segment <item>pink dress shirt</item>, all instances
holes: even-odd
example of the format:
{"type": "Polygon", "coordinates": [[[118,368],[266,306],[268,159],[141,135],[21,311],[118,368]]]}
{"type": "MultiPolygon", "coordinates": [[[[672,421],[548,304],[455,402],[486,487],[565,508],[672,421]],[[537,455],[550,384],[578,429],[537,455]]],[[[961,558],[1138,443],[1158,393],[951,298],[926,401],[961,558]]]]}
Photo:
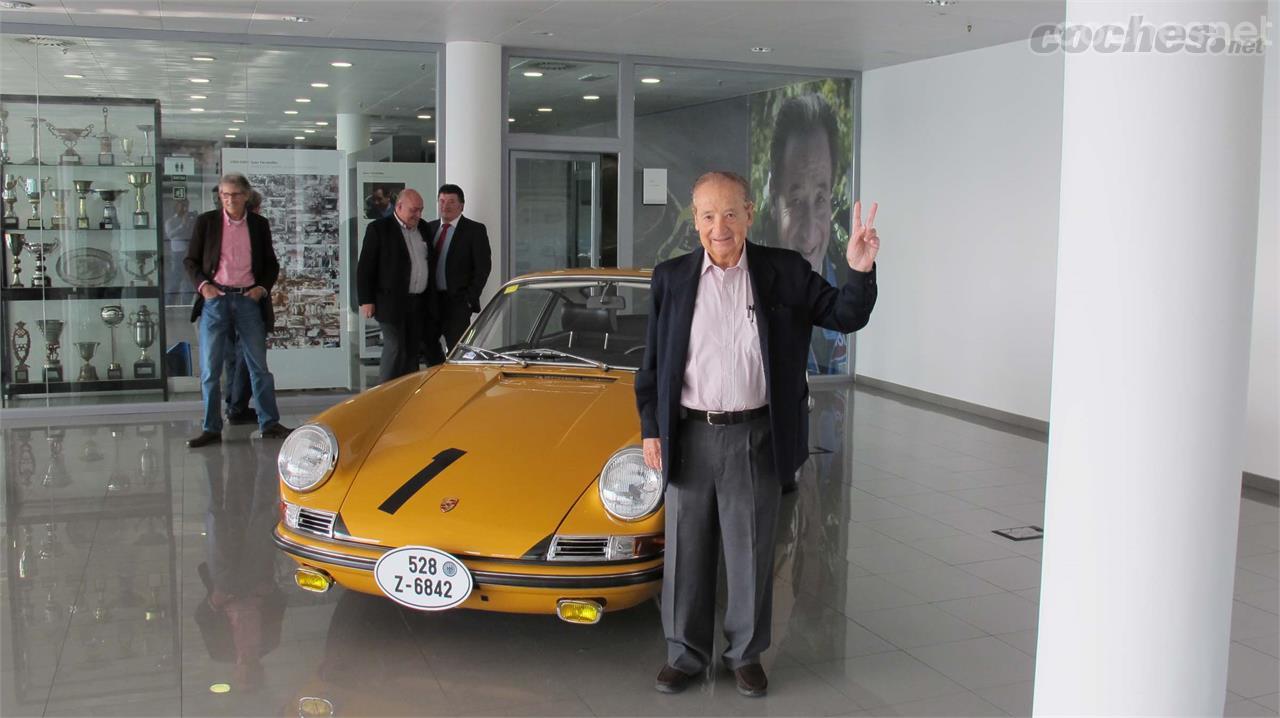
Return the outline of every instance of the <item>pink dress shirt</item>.
{"type": "Polygon", "coordinates": [[[213,279],[216,284],[233,287],[254,287],[256,283],[252,270],[252,252],[246,216],[239,220],[232,220],[224,211],[219,265],[213,279]]]}
{"type": "Polygon", "coordinates": [[[767,403],[765,377],[752,289],[745,250],[738,264],[727,269],[720,269],[704,256],[695,302],[680,404],[686,408],[705,411],[740,411],[758,408],[767,403]]]}

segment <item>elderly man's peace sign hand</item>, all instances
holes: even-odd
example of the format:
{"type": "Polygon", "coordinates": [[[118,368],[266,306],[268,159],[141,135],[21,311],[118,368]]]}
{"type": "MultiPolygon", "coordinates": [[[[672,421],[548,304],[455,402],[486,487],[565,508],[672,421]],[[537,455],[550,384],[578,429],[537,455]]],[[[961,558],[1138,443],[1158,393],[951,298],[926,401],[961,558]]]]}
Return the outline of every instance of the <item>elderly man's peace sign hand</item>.
{"type": "Polygon", "coordinates": [[[857,201],[853,209],[853,219],[854,223],[848,246],[846,257],[850,267],[857,271],[866,272],[872,269],[880,244],[874,225],[878,204],[873,202],[865,225],[862,221],[861,201],[857,201]]]}

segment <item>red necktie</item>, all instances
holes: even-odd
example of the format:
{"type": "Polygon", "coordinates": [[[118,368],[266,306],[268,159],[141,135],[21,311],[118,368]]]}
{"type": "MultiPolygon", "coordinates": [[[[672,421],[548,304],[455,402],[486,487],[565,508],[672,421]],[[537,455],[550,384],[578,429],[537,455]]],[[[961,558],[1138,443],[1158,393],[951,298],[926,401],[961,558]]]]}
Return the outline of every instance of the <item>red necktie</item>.
{"type": "Polygon", "coordinates": [[[446,237],[450,227],[450,223],[444,223],[441,228],[438,238],[436,242],[435,251],[437,258],[441,255],[446,237]]]}

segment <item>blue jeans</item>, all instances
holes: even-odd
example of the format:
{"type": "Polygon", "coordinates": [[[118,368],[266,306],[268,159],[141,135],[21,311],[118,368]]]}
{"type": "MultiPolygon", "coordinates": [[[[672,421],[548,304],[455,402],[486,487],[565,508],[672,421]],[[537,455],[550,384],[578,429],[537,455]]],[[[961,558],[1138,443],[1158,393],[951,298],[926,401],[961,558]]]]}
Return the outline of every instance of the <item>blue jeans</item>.
{"type": "Polygon", "coordinates": [[[257,408],[260,430],[279,422],[279,413],[275,396],[274,379],[267,367],[266,350],[266,332],[258,302],[239,294],[227,294],[205,301],[199,322],[202,395],[204,403],[203,431],[221,433],[223,421],[221,411],[221,374],[231,346],[231,335],[233,331],[238,338],[238,351],[244,358],[249,375],[253,399],[257,408]]]}
{"type": "Polygon", "coordinates": [[[225,379],[226,383],[225,398],[227,415],[242,414],[249,410],[250,390],[250,380],[243,353],[239,349],[237,338],[233,326],[231,330],[225,364],[225,379]]]}

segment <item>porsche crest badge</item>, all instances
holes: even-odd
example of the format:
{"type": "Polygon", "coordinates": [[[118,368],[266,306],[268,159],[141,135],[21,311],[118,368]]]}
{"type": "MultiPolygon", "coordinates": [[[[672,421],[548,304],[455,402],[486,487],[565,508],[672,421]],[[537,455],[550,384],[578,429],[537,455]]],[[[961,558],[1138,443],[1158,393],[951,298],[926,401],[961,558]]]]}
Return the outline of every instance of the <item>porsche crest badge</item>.
{"type": "Polygon", "coordinates": [[[441,501],[440,506],[441,512],[446,513],[454,509],[459,504],[459,498],[447,497],[441,501]]]}

